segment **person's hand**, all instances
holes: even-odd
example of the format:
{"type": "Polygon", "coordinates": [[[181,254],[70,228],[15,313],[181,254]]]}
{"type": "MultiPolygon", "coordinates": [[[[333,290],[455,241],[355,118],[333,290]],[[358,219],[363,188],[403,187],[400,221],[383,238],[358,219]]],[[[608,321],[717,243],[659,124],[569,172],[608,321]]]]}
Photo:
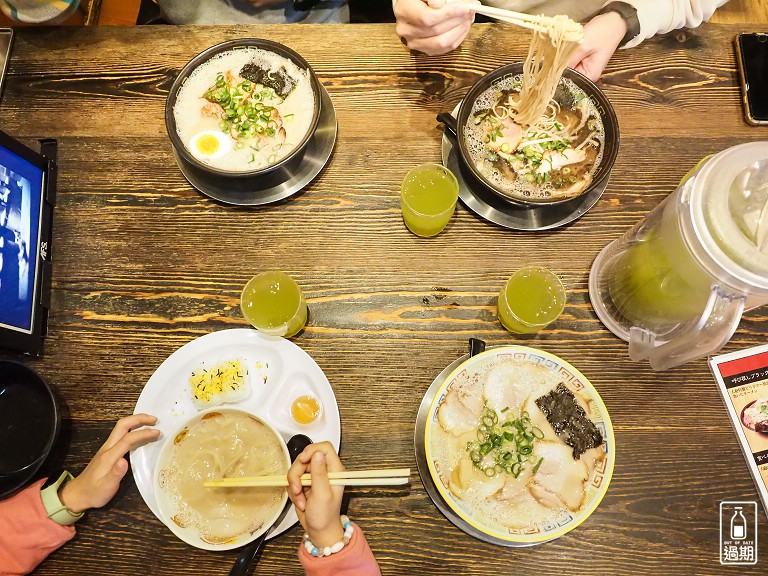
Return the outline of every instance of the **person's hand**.
{"type": "Polygon", "coordinates": [[[288,472],[289,489],[288,494],[295,506],[298,517],[312,543],[319,548],[332,546],[343,540],[344,532],[340,520],[340,511],[344,486],[331,486],[328,477],[328,472],[343,472],[345,468],[329,441],[308,446],[296,459],[288,472]],[[308,472],[312,477],[312,487],[302,487],[300,476],[308,472]]]}
{"type": "Polygon", "coordinates": [[[623,17],[616,12],[608,12],[597,16],[584,25],[584,41],[575,51],[569,62],[569,66],[580,72],[592,80],[597,81],[600,77],[605,67],[628,31],[627,24],[623,17]]]}
{"type": "Polygon", "coordinates": [[[460,3],[452,4],[444,0],[398,0],[393,7],[397,22],[396,31],[410,49],[432,55],[444,54],[458,47],[468,34],[474,19],[474,13],[460,3]]]}
{"type": "Polygon", "coordinates": [[[145,414],[139,414],[119,419],[107,440],[80,475],[64,485],[59,494],[61,502],[76,514],[91,508],[99,508],[108,503],[118,490],[121,481],[128,469],[128,463],[124,456],[128,451],[158,439],[160,435],[160,430],[147,428],[136,429],[141,427],[154,425],[157,421],[156,417],[145,414]]]}

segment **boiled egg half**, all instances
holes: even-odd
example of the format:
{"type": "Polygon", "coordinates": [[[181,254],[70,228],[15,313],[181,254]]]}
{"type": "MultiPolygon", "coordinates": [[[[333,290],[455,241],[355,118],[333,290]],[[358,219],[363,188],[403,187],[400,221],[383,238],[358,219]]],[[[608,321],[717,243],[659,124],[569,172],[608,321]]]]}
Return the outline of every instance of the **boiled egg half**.
{"type": "Polygon", "coordinates": [[[231,151],[233,147],[233,142],[230,136],[220,131],[209,130],[198,133],[192,137],[189,144],[189,148],[194,156],[200,159],[207,160],[219,158],[231,151]]]}

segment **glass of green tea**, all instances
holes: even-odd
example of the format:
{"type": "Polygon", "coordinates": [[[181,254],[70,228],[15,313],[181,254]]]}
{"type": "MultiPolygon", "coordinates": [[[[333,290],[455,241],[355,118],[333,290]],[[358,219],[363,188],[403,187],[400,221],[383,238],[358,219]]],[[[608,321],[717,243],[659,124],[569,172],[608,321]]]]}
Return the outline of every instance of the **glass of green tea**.
{"type": "Polygon", "coordinates": [[[544,267],[532,265],[523,268],[516,272],[506,283],[498,296],[498,309],[497,314],[500,321],[507,330],[514,333],[528,333],[537,331],[545,327],[559,317],[564,309],[566,298],[564,286],[558,277],[552,272],[544,267]]]}
{"type": "Polygon", "coordinates": [[[445,228],[454,212],[458,197],[459,187],[456,178],[451,171],[439,164],[430,164],[419,165],[409,171],[403,181],[401,189],[401,205],[404,222],[410,231],[419,236],[426,237],[435,236],[445,228]]]}
{"type": "Polygon", "coordinates": [[[266,334],[288,338],[293,336],[304,328],[307,321],[308,311],[306,301],[300,288],[290,276],[282,272],[270,271],[261,273],[253,277],[246,285],[241,294],[241,309],[245,318],[253,327],[266,334]]]}

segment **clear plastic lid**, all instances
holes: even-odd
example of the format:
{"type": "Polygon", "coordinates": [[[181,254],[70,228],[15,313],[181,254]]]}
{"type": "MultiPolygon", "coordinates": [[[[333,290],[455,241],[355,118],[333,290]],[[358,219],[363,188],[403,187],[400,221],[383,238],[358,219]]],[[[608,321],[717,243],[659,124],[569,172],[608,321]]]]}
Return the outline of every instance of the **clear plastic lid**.
{"type": "Polygon", "coordinates": [[[768,274],[768,158],[752,164],[739,173],[732,183],[729,193],[729,205],[730,215],[741,234],[738,238],[744,244],[744,248],[750,253],[755,251],[753,261],[762,271],[768,274]]]}
{"type": "MultiPolygon", "coordinates": [[[[732,147],[718,154],[705,164],[696,176],[692,198],[694,226],[711,263],[720,269],[717,275],[730,274],[738,287],[746,287],[748,292],[768,290],[768,142],[754,142],[732,147]],[[701,199],[700,203],[693,199],[701,199]]],[[[728,278],[723,278],[725,284],[733,286],[728,278]]]]}

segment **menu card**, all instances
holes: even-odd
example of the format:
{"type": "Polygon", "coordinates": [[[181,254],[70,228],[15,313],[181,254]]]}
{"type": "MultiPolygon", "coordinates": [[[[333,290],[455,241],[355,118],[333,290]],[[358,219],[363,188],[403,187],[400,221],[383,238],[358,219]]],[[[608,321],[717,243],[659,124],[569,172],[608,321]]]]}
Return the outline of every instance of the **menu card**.
{"type": "Polygon", "coordinates": [[[710,366],[718,384],[749,467],[761,497],[764,510],[768,513],[768,440],[768,344],[741,351],[710,358],[710,366]]]}

